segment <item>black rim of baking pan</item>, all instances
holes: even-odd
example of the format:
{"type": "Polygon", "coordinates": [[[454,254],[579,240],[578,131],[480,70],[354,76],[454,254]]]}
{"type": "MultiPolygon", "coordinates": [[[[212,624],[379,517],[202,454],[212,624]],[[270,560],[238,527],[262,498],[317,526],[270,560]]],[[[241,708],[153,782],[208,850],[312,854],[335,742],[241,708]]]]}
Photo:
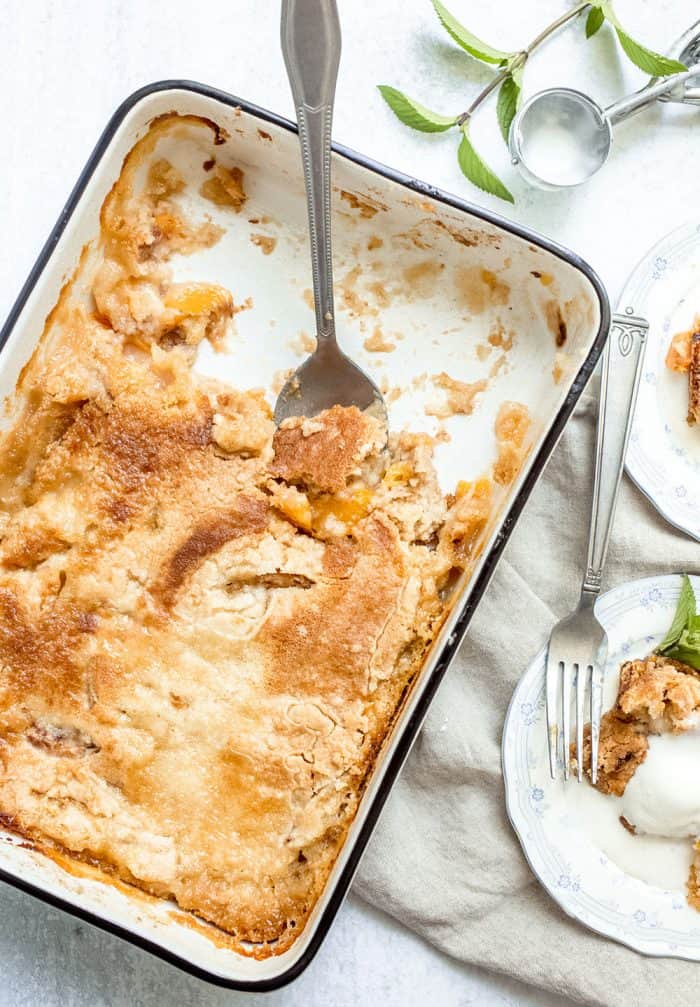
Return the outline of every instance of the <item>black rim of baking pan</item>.
{"type": "MultiPolygon", "coordinates": [[[[335,152],[350,161],[403,186],[501,228],[549,252],[576,268],[589,280],[597,295],[600,307],[600,324],[595,340],[543,442],[487,556],[412,715],[403,728],[385,768],[383,779],[365,814],[364,822],[304,953],[285,972],[273,977],[257,980],[235,980],[216,975],[153,942],[43,889],[0,869],[0,880],[120,937],[196,977],[219,986],[242,991],[266,991],[276,989],[297,978],[315,957],[346,895],[362,855],[388,795],[407,756],[438,687],[463,638],[470,621],[525,504],[588,381],[606,341],[610,324],[610,306],[604,287],[592,268],[574,253],[530,229],[517,224],[339,144],[332,145],[335,152]]],[[[142,100],[157,93],[172,90],[200,94],[294,133],[298,129],[294,122],[223,91],[193,81],[173,79],[154,82],[135,91],[115,111],[101,135],[0,331],[0,352],[4,346],[28,298],[48,262],[87,185],[125,116],[142,100]]]]}

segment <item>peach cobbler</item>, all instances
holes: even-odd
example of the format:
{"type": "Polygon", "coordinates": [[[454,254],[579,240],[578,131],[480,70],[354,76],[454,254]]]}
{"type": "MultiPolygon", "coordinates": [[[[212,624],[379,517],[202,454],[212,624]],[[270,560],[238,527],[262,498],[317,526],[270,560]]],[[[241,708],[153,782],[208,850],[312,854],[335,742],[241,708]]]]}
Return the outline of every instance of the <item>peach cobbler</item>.
{"type": "MultiPolygon", "coordinates": [[[[632,833],[679,839],[694,839],[695,854],[687,882],[688,903],[700,911],[700,795],[697,784],[698,765],[700,761],[700,619],[696,613],[696,602],[689,578],[684,577],[676,615],[667,635],[656,652],[643,659],[628,661],[622,665],[617,698],[614,706],[603,717],[600,726],[597,788],[600,792],[619,798],[620,823],[632,833]]],[[[583,764],[590,779],[591,754],[590,729],[587,725],[584,741],[583,764]]]]}
{"type": "Polygon", "coordinates": [[[692,328],[674,335],[669,346],[665,361],[666,365],[670,370],[687,375],[688,385],[688,402],[687,421],[689,425],[693,426],[700,423],[700,317],[695,320],[692,328]]]}
{"type": "MultiPolygon", "coordinates": [[[[444,497],[436,478],[431,437],[407,432],[390,434],[355,408],[335,407],[318,416],[288,421],[276,432],[263,391],[242,391],[199,375],[192,369],[200,343],[223,347],[230,321],[240,305],[226,288],[206,282],[174,282],[170,259],[215,244],[223,231],[209,219],[193,220],[180,199],[186,183],[174,166],[153,152],[172,119],[159,120],[133,150],[101,211],[101,236],[64,290],[18,383],[0,446],[0,814],[5,827],[196,914],[266,955],[288,948],[305,923],[344,841],[369,773],[443,618],[456,577],[473,566],[490,526],[494,495],[517,471],[526,450],[527,411],[506,403],[498,417],[498,469],[444,497]]],[[[203,181],[202,197],[223,205],[234,221],[246,200],[244,173],[219,164],[203,181]]]]}

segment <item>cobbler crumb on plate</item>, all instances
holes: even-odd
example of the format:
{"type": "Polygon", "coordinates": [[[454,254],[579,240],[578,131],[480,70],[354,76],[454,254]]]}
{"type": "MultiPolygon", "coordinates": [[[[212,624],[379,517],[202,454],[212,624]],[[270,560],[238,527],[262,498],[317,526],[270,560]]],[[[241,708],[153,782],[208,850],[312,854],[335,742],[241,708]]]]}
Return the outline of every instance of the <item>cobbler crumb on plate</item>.
{"type": "MultiPolygon", "coordinates": [[[[648,756],[650,736],[671,733],[678,734],[697,729],[700,723],[700,673],[690,666],[653,653],[645,659],[629,661],[622,665],[617,699],[614,707],[603,715],[600,727],[597,789],[604,794],[622,797],[636,771],[648,756]]],[[[695,841],[696,856],[688,880],[688,903],[700,911],[700,841],[695,841]]],[[[584,731],[584,763],[586,775],[590,778],[591,746],[589,724],[584,731]]],[[[634,823],[621,816],[621,824],[631,832],[635,831],[634,823]]]]}

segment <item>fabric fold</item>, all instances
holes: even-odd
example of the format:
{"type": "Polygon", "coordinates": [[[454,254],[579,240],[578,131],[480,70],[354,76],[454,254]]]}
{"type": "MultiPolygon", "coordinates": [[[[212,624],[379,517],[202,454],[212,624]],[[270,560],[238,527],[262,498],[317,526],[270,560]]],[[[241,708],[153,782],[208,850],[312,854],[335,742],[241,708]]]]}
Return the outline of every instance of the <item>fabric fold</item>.
{"type": "MultiPolygon", "coordinates": [[[[575,605],[586,553],[594,452],[596,403],[590,391],[583,398],[522,515],[462,645],[436,697],[422,731],[388,801],[355,882],[355,892],[391,914],[453,957],[561,994],[581,1004],[610,1007],[633,1003],[638,1007],[656,1007],[661,990],[665,1007],[687,1007],[697,975],[696,964],[667,959],[648,959],[571,921],[538,885],[527,864],[506,815],[500,761],[501,735],[506,709],[517,681],[546,640],[553,624],[575,605]]],[[[626,476],[622,485],[604,583],[608,587],[643,576],[698,569],[698,544],[666,524],[626,476]]]]}

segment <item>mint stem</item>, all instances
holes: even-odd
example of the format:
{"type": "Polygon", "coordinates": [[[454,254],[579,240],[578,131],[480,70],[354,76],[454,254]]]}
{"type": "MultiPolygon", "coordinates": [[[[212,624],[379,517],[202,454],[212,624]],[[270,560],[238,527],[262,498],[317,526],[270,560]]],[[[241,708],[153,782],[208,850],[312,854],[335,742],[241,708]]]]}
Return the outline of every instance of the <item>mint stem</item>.
{"type": "Polygon", "coordinates": [[[588,2],[581,2],[560,16],[552,22],[535,37],[526,48],[516,54],[510,59],[507,67],[503,68],[477,96],[467,110],[460,115],[457,120],[457,125],[461,126],[466,122],[481,104],[486,100],[513,71],[524,65],[530,54],[560,28],[576,17],[592,4],[588,2]]]}
{"type": "Polygon", "coordinates": [[[526,50],[528,56],[551,35],[562,26],[577,16],[590,6],[590,2],[583,2],[578,4],[573,8],[567,11],[554,21],[537,36],[529,45],[526,50]]]}
{"type": "Polygon", "coordinates": [[[510,75],[511,70],[508,68],[501,70],[481,92],[477,96],[474,101],[465,112],[460,115],[457,120],[457,125],[460,126],[470,118],[472,114],[493,91],[496,90],[503,80],[510,75]]]}

